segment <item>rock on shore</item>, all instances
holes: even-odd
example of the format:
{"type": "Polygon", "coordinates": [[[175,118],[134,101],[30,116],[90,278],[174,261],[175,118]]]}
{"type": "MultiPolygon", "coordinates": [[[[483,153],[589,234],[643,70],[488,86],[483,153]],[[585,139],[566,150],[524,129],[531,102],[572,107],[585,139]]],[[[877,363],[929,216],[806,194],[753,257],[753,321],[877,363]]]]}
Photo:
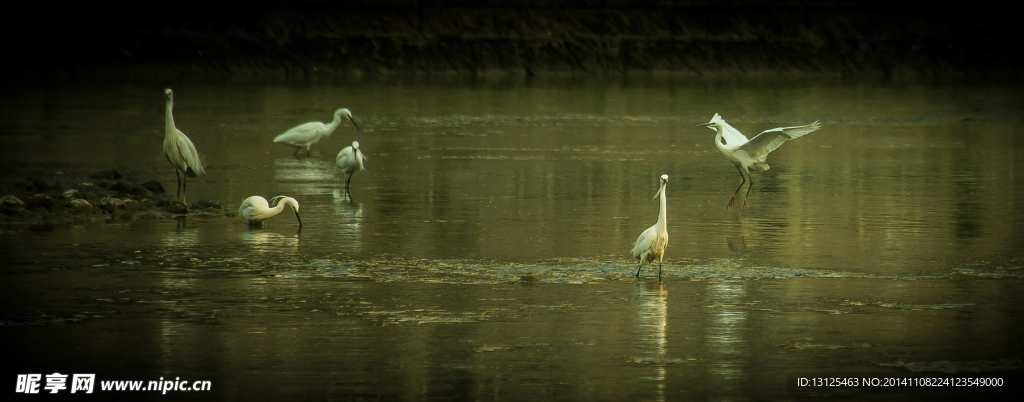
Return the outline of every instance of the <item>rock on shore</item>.
{"type": "Polygon", "coordinates": [[[35,178],[28,178],[23,183],[10,185],[0,190],[0,223],[28,225],[39,228],[51,228],[61,224],[107,221],[130,221],[140,219],[172,219],[177,216],[192,215],[230,215],[217,200],[198,200],[187,206],[166,193],[162,185],[155,181],[141,182],[116,170],[97,173],[69,184],[61,183],[51,183],[35,178]]]}

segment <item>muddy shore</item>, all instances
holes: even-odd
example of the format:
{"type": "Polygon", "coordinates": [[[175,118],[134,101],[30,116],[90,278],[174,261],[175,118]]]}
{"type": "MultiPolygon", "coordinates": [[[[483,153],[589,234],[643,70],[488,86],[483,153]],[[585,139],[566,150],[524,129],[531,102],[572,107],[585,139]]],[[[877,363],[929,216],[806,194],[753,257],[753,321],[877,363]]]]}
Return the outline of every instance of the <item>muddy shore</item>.
{"type": "Polygon", "coordinates": [[[706,75],[864,74],[890,76],[913,75],[1015,75],[1023,71],[1020,59],[1006,55],[1021,39],[1020,25],[1010,20],[1009,5],[973,3],[968,7],[904,4],[896,2],[670,1],[606,2],[580,1],[532,2],[397,1],[383,3],[368,1],[305,1],[282,4],[263,3],[234,8],[218,8],[198,3],[183,3],[157,12],[147,9],[103,10],[87,4],[36,11],[52,22],[41,29],[29,12],[9,14],[0,28],[5,48],[20,56],[20,63],[6,63],[6,80],[73,78],[158,79],[189,77],[260,77],[288,78],[332,75],[452,73],[532,75],[542,73],[600,74],[671,73],[706,75]]]}

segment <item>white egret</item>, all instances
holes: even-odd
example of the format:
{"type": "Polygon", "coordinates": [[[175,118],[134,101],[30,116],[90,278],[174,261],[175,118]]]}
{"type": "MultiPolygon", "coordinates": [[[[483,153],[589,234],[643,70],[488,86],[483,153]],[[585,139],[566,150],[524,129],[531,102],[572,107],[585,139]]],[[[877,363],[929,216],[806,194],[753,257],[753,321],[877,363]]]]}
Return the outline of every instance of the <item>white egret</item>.
{"type": "Polygon", "coordinates": [[[284,209],[284,205],[290,205],[294,212],[301,231],[302,225],[299,215],[299,204],[297,200],[291,197],[283,196],[279,196],[273,197],[269,202],[276,203],[274,207],[270,207],[268,201],[264,198],[260,196],[251,196],[244,200],[240,205],[238,211],[239,217],[248,220],[251,226],[262,226],[264,220],[280,214],[284,209]]]}
{"type": "Polygon", "coordinates": [[[187,178],[194,178],[205,172],[195,147],[189,138],[175,127],[173,116],[173,91],[165,88],[166,102],[165,125],[165,136],[163,147],[166,158],[174,167],[178,181],[177,196],[182,196],[182,202],[185,203],[185,195],[187,184],[187,178]],[[184,178],[179,175],[179,171],[184,174],[184,178]]]}
{"type": "Polygon", "coordinates": [[[638,269],[636,275],[639,279],[639,273],[641,268],[644,263],[652,263],[656,258],[659,263],[659,279],[662,274],[662,269],[661,265],[668,242],[667,221],[667,204],[665,191],[669,177],[667,174],[663,174],[660,179],[660,187],[654,198],[660,197],[660,210],[658,220],[655,225],[648,228],[639,236],[631,253],[635,257],[639,260],[638,269]]]}
{"type": "Polygon", "coordinates": [[[348,194],[351,177],[355,172],[364,170],[363,161],[369,159],[360,151],[358,142],[353,142],[352,145],[343,149],[337,154],[336,161],[336,165],[347,175],[345,183],[345,188],[346,194],[348,194]]]}
{"type": "Polygon", "coordinates": [[[335,111],[333,119],[328,125],[320,122],[310,122],[304,123],[290,129],[274,138],[273,142],[278,143],[283,143],[296,148],[294,156],[304,147],[307,152],[307,157],[310,153],[310,146],[316,143],[324,137],[330,136],[340,124],[342,115],[346,117],[350,120],[357,130],[362,131],[356,123],[350,111],[346,107],[335,111]]]}
{"type": "Polygon", "coordinates": [[[734,203],[736,195],[749,178],[750,184],[744,197],[742,207],[746,207],[747,201],[753,182],[750,171],[764,171],[770,168],[766,161],[768,154],[776,149],[788,140],[797,138],[820,129],[820,123],[816,121],[808,125],[776,128],[765,130],[750,140],[745,136],[722,119],[720,115],[716,113],[708,123],[699,124],[696,126],[705,126],[717,132],[715,143],[718,150],[735,165],[743,181],[734,193],[727,206],[731,207],[734,203]]]}

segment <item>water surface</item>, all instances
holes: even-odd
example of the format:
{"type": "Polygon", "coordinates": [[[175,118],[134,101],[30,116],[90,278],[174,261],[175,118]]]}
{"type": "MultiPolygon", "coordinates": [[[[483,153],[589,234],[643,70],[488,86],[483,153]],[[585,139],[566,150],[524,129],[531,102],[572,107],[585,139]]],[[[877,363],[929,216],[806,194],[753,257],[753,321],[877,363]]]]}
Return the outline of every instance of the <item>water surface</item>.
{"type": "MultiPolygon", "coordinates": [[[[978,371],[1020,378],[1024,166],[1020,89],[991,83],[708,80],[689,78],[507,80],[422,78],[294,83],[183,83],[175,86],[175,121],[197,146],[209,174],[189,183],[189,199],[217,199],[231,211],[248,195],[288,195],[299,199],[304,225],[300,234],[291,213],[272,218],[263,229],[251,229],[238,217],[197,215],[182,219],[78,224],[38,233],[14,224],[3,225],[3,337],[20,346],[5,373],[96,372],[98,379],[152,380],[163,376],[212,381],[217,399],[273,395],[277,399],[566,399],[570,400],[803,399],[807,394],[786,393],[786,371],[978,371]],[[713,146],[714,132],[699,126],[717,112],[749,137],[769,128],[822,121],[822,130],[783,145],[767,160],[773,168],[755,176],[747,209],[725,207],[741,178],[713,146]],[[638,234],[657,220],[655,193],[661,173],[668,173],[668,248],[661,282],[654,267],[633,278],[636,266],[627,254],[638,234]],[[297,123],[328,119],[339,106],[351,109],[364,132],[344,124],[306,157],[270,140],[297,123]],[[346,197],[333,156],[355,140],[369,159],[346,197]]],[[[163,85],[13,87],[0,101],[0,152],[7,185],[32,177],[71,183],[99,170],[118,169],[174,189],[174,172],[163,156],[163,85]]],[[[944,395],[871,394],[895,399],[944,395]]]]}

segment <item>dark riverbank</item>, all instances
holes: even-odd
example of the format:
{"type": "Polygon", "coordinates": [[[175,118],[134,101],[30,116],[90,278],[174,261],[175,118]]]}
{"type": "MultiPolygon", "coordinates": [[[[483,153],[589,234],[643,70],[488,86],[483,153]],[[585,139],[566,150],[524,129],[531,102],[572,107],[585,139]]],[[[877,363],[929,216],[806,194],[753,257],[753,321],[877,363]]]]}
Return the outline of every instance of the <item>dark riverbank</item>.
{"type": "Polygon", "coordinates": [[[169,219],[190,214],[218,215],[234,215],[225,210],[217,200],[198,200],[187,206],[171,194],[167,193],[160,181],[137,181],[133,175],[112,170],[94,173],[86,177],[45,180],[37,178],[28,178],[21,182],[0,187],[0,224],[39,230],[51,230],[61,226],[91,222],[132,221],[142,219],[169,219]]]}
{"type": "Polygon", "coordinates": [[[671,73],[725,75],[776,74],[961,75],[1018,75],[1024,64],[1007,50],[1016,48],[1021,35],[1006,6],[977,3],[923,8],[884,2],[783,2],[779,1],[717,2],[681,1],[599,2],[579,1],[535,2],[443,2],[301,1],[286,5],[258,4],[228,9],[197,3],[179,3],[162,11],[149,8],[107,10],[81,4],[6,15],[2,32],[5,48],[20,57],[4,66],[8,82],[36,78],[94,78],[157,79],[200,76],[305,77],[310,75],[417,73],[503,73],[529,76],[536,73],[671,73]],[[46,25],[35,18],[45,14],[46,25]]]}

